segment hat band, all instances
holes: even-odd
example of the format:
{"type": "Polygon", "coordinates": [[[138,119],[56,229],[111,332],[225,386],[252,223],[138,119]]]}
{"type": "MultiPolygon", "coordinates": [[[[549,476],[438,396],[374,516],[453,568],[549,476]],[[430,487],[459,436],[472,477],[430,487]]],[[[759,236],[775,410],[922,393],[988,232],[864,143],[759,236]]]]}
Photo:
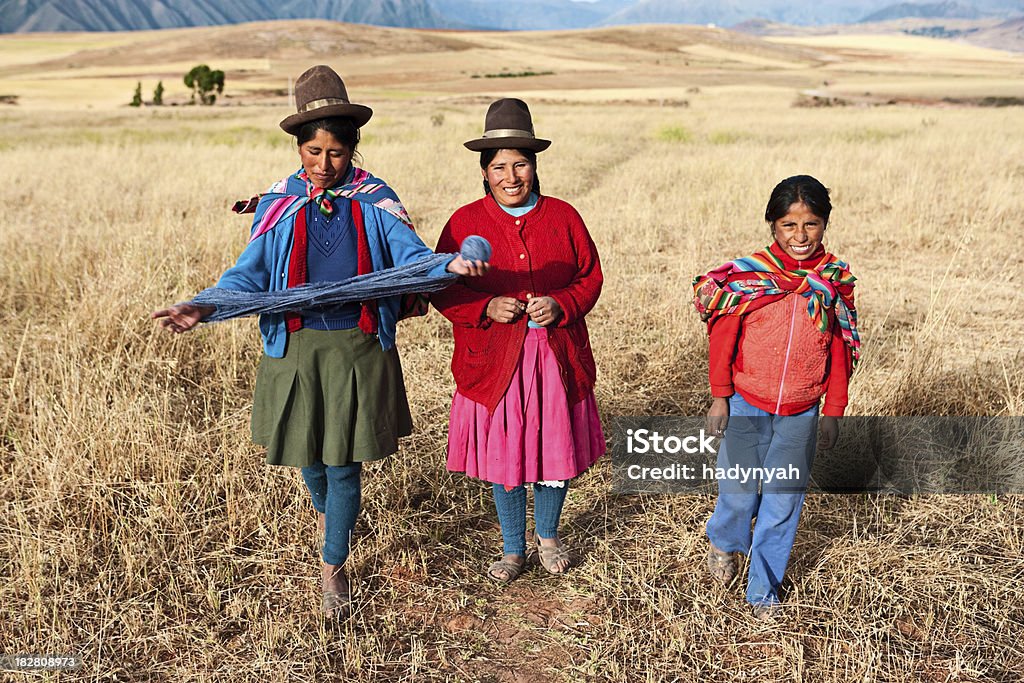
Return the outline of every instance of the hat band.
{"type": "Polygon", "coordinates": [[[535,138],[535,134],[531,131],[516,129],[496,129],[486,131],[482,134],[482,138],[486,139],[495,138],[535,138]]]}
{"type": "Polygon", "coordinates": [[[307,103],[298,109],[298,113],[304,113],[327,106],[338,105],[349,105],[350,103],[346,100],[338,98],[324,98],[311,101],[307,103]]]}

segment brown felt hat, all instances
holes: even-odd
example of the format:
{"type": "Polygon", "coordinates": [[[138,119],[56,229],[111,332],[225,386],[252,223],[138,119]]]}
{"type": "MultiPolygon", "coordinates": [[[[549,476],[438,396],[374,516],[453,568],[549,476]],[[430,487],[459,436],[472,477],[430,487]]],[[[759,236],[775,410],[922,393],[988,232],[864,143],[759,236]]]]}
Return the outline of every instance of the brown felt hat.
{"type": "Polygon", "coordinates": [[[368,107],[350,102],[342,79],[330,66],[318,65],[307,70],[296,80],[294,89],[297,108],[297,113],[289,116],[280,122],[280,127],[289,134],[296,135],[301,127],[308,122],[329,117],[346,117],[352,120],[357,128],[365,124],[372,116],[372,110],[368,107]]]}
{"type": "Polygon", "coordinates": [[[503,98],[492,103],[489,107],[486,115],[483,135],[479,138],[465,142],[464,146],[473,151],[481,151],[491,149],[525,149],[540,153],[550,146],[551,141],[535,137],[532,120],[527,104],[521,100],[513,98],[503,98]]]}

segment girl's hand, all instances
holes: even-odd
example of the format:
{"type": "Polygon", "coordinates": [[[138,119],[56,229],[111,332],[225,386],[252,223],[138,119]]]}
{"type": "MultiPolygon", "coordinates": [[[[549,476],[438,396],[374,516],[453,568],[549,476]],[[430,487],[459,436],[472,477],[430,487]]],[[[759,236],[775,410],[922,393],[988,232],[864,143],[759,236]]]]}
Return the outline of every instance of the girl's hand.
{"type": "Polygon", "coordinates": [[[562,310],[556,299],[546,296],[532,298],[527,302],[526,311],[532,321],[542,326],[548,326],[556,322],[562,314],[562,310]]]}
{"type": "Polygon", "coordinates": [[[487,306],[486,312],[488,317],[496,322],[503,323],[511,323],[518,319],[524,312],[525,308],[524,304],[515,298],[499,296],[491,299],[487,306]]]}
{"type": "Polygon", "coordinates": [[[488,271],[490,267],[488,262],[478,260],[474,261],[468,261],[460,255],[448,263],[446,270],[457,275],[473,277],[482,276],[488,271]]]}
{"type": "Polygon", "coordinates": [[[723,437],[728,423],[729,409],[728,398],[722,397],[714,397],[710,408],[707,415],[707,428],[711,435],[719,438],[723,437]]]}
{"type": "Polygon", "coordinates": [[[836,444],[839,433],[839,423],[838,418],[831,416],[821,416],[819,423],[819,429],[818,448],[825,450],[831,449],[836,444]]]}
{"type": "Polygon", "coordinates": [[[180,303],[152,313],[150,318],[159,320],[159,325],[170,332],[182,333],[190,330],[204,318],[215,312],[216,308],[212,306],[197,306],[187,303],[180,303]]]}

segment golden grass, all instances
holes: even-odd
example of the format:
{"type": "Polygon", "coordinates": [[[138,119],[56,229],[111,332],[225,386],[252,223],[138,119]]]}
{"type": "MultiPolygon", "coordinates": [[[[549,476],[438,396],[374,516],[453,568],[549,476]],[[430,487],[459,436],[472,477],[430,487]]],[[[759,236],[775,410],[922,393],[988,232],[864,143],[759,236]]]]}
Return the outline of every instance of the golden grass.
{"type": "Polygon", "coordinates": [[[838,79],[833,87],[836,92],[858,94],[867,92],[876,95],[886,95],[908,97],[927,97],[937,99],[948,97],[982,97],[989,96],[1020,97],[1022,92],[1020,78],[974,76],[965,80],[963,76],[942,76],[925,78],[915,74],[903,75],[895,74],[881,82],[877,78],[864,78],[851,73],[849,77],[838,79]]]}
{"type": "Polygon", "coordinates": [[[55,108],[119,109],[129,102],[136,82],[142,81],[146,100],[158,80],[163,79],[169,101],[184,101],[181,77],[190,66],[203,61],[226,72],[226,91],[220,103],[247,104],[285,103],[288,82],[312,63],[329,63],[345,75],[348,86],[369,96],[391,98],[398,94],[426,100],[455,95],[535,93],[577,100],[636,99],[643,89],[645,99],[679,98],[674,90],[713,87],[808,89],[839,80],[838,92],[856,93],[842,83],[850,79],[865,89],[899,93],[901,83],[909,83],[909,94],[920,91],[920,84],[941,78],[943,95],[955,96],[963,88],[981,95],[1013,95],[1011,84],[1019,82],[1024,56],[914,36],[823,36],[764,40],[723,30],[689,26],[635,26],[578,31],[488,32],[451,32],[391,29],[318,21],[287,21],[121,34],[83,34],[0,37],[0,95],[17,95],[21,106],[42,111],[55,108]],[[484,79],[485,73],[553,72],[530,78],[484,79]],[[601,93],[633,90],[627,97],[610,97],[601,93]]]}
{"type": "Polygon", "coordinates": [[[137,34],[125,33],[120,34],[100,33],[80,33],[76,34],[6,34],[0,42],[0,68],[30,64],[40,61],[70,56],[82,50],[116,48],[135,43],[137,34]]]}
{"type": "MultiPolygon", "coordinates": [[[[93,66],[73,69],[75,79],[122,78],[136,79],[140,74],[172,74],[178,79],[196,65],[195,59],[176,62],[138,63],[115,65],[93,66]]],[[[252,72],[269,71],[269,64],[267,59],[252,58],[248,59],[219,60],[216,65],[223,70],[244,71],[252,72]]],[[[67,69],[61,68],[50,71],[33,71],[32,76],[33,80],[66,80],[69,74],[67,69]]]]}
{"type": "MultiPolygon", "coordinates": [[[[194,118],[179,115],[7,117],[3,181],[15,206],[3,230],[0,373],[3,383],[6,526],[1,541],[8,571],[2,597],[15,616],[1,625],[2,641],[25,651],[83,652],[87,678],[316,680],[333,670],[361,680],[383,679],[536,680],[577,676],[606,680],[726,678],[754,668],[785,680],[1010,680],[1021,673],[1019,646],[1011,634],[1023,615],[1014,582],[1021,574],[1020,498],[942,497],[913,499],[811,496],[790,571],[792,614],[780,630],[764,631],[747,620],[739,592],[714,590],[702,575],[703,525],[714,501],[704,497],[613,497],[605,461],[569,495],[565,534],[582,559],[569,578],[556,582],[535,571],[504,592],[487,584],[479,570],[499,545],[484,487],[442,470],[451,335],[439,315],[402,325],[401,344],[418,429],[397,457],[366,472],[366,505],[351,566],[363,589],[354,620],[340,634],[323,628],[316,618],[316,552],[312,514],[295,472],[267,469],[248,440],[246,420],[259,342],[251,320],[212,326],[182,339],[157,334],[145,314],[208,285],[244,244],[247,226],[225,210],[231,199],[262,187],[295,163],[286,141],[252,134],[245,145],[230,145],[231,117],[194,118]],[[65,200],[54,209],[48,165],[61,168],[65,200]]],[[[761,204],[776,179],[795,172],[814,172],[836,192],[830,243],[857,271],[866,346],[864,364],[852,387],[855,414],[1000,413],[1020,408],[1024,394],[1015,329],[1021,296],[1002,287],[1018,255],[994,245],[1020,241],[1024,137],[1004,112],[934,111],[924,125],[917,110],[761,112],[737,98],[729,108],[703,107],[698,99],[689,111],[627,107],[537,106],[538,129],[556,141],[539,168],[547,193],[573,199],[602,250],[607,280],[601,302],[589,319],[601,374],[598,395],[604,415],[644,412],[698,414],[706,404],[702,330],[685,301],[689,278],[709,265],[765,243],[761,204]],[[995,288],[1005,293],[998,315],[972,306],[995,288]],[[692,136],[667,141],[657,132],[684,125],[692,136]]],[[[482,106],[444,106],[445,126],[429,126],[435,106],[383,106],[362,154],[401,191],[429,242],[453,208],[477,195],[475,159],[459,146],[478,129],[482,106]],[[452,159],[445,171],[423,166],[430,158],[452,159]]],[[[252,120],[274,119],[276,110],[260,110],[252,120]]]]}
{"type": "Polygon", "coordinates": [[[896,53],[923,57],[1003,62],[1020,60],[1019,54],[1007,51],[981,47],[929,37],[893,34],[840,34],[842,35],[774,37],[765,38],[770,42],[810,47],[835,48],[874,51],[888,55],[896,53]]]}
{"type": "Polygon", "coordinates": [[[749,54],[716,46],[697,43],[679,49],[688,54],[723,61],[735,61],[757,67],[766,67],[782,69],[798,69],[805,68],[805,64],[799,62],[768,58],[753,54],[749,54]]]}
{"type": "MultiPolygon", "coordinates": [[[[318,554],[313,513],[296,471],[268,468],[248,438],[248,415],[260,341],[252,320],[213,325],[181,338],[157,333],[147,313],[211,284],[247,241],[248,225],[226,207],[297,166],[294,150],[276,128],[283,106],[102,111],[0,111],[0,177],[9,207],[0,231],[0,500],[3,506],[0,652],[81,653],[86,667],[68,680],[251,681],[387,680],[512,681],[734,680],[743,676],[782,681],[1019,681],[1024,675],[1019,582],[1024,574],[1024,500],[1019,496],[809,496],[787,579],[789,615],[773,628],[750,622],[739,588],[717,589],[705,578],[703,526],[715,502],[708,496],[613,496],[607,459],[574,484],[565,509],[563,535],[580,559],[568,577],[556,580],[535,569],[504,590],[481,575],[501,544],[485,487],[443,470],[451,344],[449,328],[437,313],[401,325],[399,339],[417,429],[394,458],[366,469],[363,511],[349,568],[361,589],[352,621],[335,631],[318,619],[318,554]]],[[[606,282],[601,300],[588,319],[599,370],[598,400],[603,414],[701,414],[707,407],[705,340],[687,293],[692,275],[768,242],[761,216],[768,191],[783,176],[811,172],[834,189],[828,243],[857,273],[865,359],[852,384],[851,414],[1021,414],[1024,402],[1019,335],[1024,298],[1015,283],[1024,226],[1024,134],[1017,109],[792,109],[793,90],[722,87],[689,94],[690,107],[557,103],[559,91],[533,106],[538,133],[555,141],[538,168],[546,193],[571,200],[584,217],[602,253],[606,282]]],[[[479,196],[479,166],[460,143],[478,134],[485,102],[427,97],[378,101],[361,151],[367,167],[393,183],[431,245],[452,209],[479,196]]]]}

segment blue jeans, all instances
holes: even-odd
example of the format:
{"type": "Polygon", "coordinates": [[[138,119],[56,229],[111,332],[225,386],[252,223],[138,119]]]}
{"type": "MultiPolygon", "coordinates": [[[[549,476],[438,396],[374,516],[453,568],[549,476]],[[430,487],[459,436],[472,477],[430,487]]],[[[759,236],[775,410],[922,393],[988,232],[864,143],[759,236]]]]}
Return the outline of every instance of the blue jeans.
{"type": "MultiPolygon", "coordinates": [[[[496,508],[503,538],[503,554],[526,556],[525,538],[526,524],[526,489],[522,484],[507,492],[502,484],[492,484],[496,508]]],[[[565,498],[567,494],[569,482],[567,480],[562,487],[554,487],[533,483],[535,504],[534,515],[536,531],[539,536],[546,539],[557,537],[560,517],[565,498]]]]}
{"type": "Polygon", "coordinates": [[[301,470],[302,476],[309,491],[314,508],[320,513],[325,515],[324,544],[322,550],[322,558],[324,563],[332,565],[342,565],[349,555],[351,537],[360,508],[361,498],[361,463],[355,462],[345,466],[326,466],[320,461],[301,470]]]}
{"type": "Polygon", "coordinates": [[[718,468],[738,474],[758,468],[763,472],[773,471],[776,475],[770,483],[766,478],[743,481],[739,478],[719,478],[719,494],[714,512],[706,527],[707,537],[719,550],[748,554],[750,562],[746,598],[750,604],[775,604],[794,541],[816,445],[818,405],[798,415],[778,416],[752,406],[737,392],[729,400],[730,415],[724,439],[718,453],[718,468]],[[778,476],[784,471],[786,478],[778,476]]]}

